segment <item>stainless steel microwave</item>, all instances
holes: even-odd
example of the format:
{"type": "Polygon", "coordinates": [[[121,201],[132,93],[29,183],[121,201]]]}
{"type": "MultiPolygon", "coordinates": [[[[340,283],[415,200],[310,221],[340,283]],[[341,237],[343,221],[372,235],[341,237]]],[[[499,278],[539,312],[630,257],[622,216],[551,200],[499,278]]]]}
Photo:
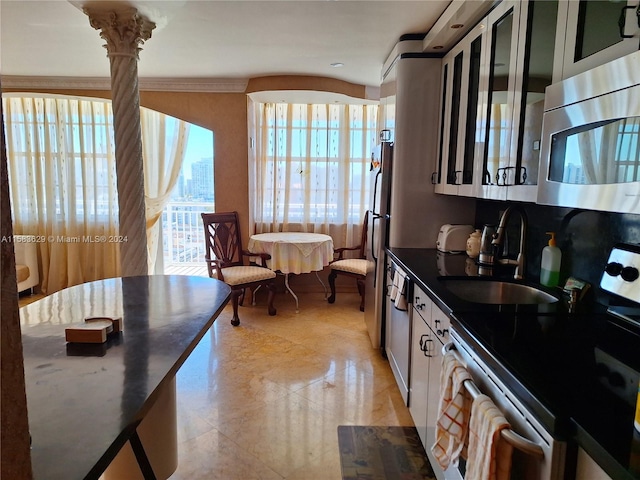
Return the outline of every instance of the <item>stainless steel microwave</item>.
{"type": "Polygon", "coordinates": [[[537,202],[542,204],[616,212],[640,214],[640,55],[639,51],[547,87],[543,120],[537,202]]]}

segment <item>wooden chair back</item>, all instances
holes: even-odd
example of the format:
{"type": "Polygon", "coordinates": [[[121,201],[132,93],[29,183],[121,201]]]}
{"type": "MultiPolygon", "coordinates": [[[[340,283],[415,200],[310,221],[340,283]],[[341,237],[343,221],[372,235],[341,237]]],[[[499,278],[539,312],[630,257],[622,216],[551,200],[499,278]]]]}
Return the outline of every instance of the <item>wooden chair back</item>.
{"type": "MultiPolygon", "coordinates": [[[[202,213],[202,215],[205,237],[205,258],[210,261],[215,259],[219,261],[220,268],[244,265],[242,251],[241,236],[238,213],[234,212],[214,213],[202,213]]],[[[212,264],[208,262],[209,270],[209,274],[212,274],[212,264]]]]}

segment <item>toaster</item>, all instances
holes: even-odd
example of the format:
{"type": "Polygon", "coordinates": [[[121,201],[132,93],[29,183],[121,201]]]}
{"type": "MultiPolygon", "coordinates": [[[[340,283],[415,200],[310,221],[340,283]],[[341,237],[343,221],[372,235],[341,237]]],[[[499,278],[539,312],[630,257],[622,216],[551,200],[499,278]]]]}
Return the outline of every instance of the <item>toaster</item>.
{"type": "Polygon", "coordinates": [[[462,252],[466,251],[466,243],[470,234],[474,232],[474,229],[472,225],[455,224],[446,224],[441,226],[438,235],[436,246],[437,250],[444,252],[462,252]]]}

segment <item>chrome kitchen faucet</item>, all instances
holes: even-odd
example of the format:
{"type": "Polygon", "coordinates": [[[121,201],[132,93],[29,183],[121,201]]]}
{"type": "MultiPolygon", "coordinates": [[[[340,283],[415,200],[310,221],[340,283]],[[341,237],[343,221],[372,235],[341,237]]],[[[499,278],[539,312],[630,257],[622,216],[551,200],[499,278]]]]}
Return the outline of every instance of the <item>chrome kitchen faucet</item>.
{"type": "Polygon", "coordinates": [[[513,211],[518,212],[520,217],[520,238],[519,251],[516,259],[503,258],[499,258],[497,252],[494,258],[494,263],[504,265],[515,265],[514,279],[520,280],[524,278],[526,239],[526,234],[528,223],[527,216],[524,210],[518,206],[509,206],[503,213],[501,217],[495,235],[494,233],[492,244],[496,252],[503,250],[504,244],[506,237],[506,227],[513,211]]]}

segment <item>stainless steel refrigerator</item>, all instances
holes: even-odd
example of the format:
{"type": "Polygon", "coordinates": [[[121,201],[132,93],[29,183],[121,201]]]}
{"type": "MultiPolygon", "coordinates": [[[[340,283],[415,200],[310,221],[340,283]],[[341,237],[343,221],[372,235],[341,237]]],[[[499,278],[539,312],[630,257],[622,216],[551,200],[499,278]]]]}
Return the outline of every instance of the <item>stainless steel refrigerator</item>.
{"type": "Polygon", "coordinates": [[[365,286],[365,321],[373,347],[378,348],[384,345],[383,333],[384,311],[384,296],[379,293],[383,290],[386,279],[385,270],[385,249],[388,239],[391,187],[391,179],[393,160],[393,143],[384,140],[374,150],[371,161],[370,175],[372,196],[369,208],[367,232],[367,252],[368,268],[365,286]]]}

